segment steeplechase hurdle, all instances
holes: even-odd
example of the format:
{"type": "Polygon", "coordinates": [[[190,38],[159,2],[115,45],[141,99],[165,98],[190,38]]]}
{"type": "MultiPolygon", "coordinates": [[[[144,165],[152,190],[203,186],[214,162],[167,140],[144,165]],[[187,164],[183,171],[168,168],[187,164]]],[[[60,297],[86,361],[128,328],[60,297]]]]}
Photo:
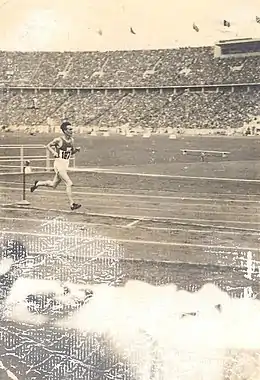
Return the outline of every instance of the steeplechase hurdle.
{"type": "Polygon", "coordinates": [[[183,149],[181,149],[183,155],[195,155],[195,156],[199,155],[202,162],[203,161],[204,163],[206,155],[207,156],[222,156],[220,157],[225,158],[231,153],[229,152],[217,151],[201,150],[183,149]]]}
{"type": "Polygon", "coordinates": [[[33,162],[42,162],[45,164],[42,166],[33,166],[34,169],[45,171],[51,171],[51,161],[50,154],[45,145],[35,144],[22,145],[16,144],[18,145],[0,145],[0,169],[18,169],[18,171],[12,172],[8,172],[8,174],[14,174],[23,173],[23,169],[25,164],[25,161],[29,161],[33,160],[33,162]],[[33,150],[39,152],[44,150],[45,154],[39,155],[41,154],[35,155],[26,155],[26,150],[33,150]],[[5,152],[5,150],[9,152],[11,151],[15,153],[9,156],[5,152]]]}
{"type": "MultiPolygon", "coordinates": [[[[2,174],[14,175],[18,175],[22,174],[22,199],[16,204],[25,206],[30,204],[26,199],[26,178],[28,174],[35,173],[43,173],[50,172],[53,170],[51,165],[54,159],[50,157],[50,153],[47,149],[45,145],[37,144],[32,144],[22,145],[16,144],[18,145],[0,145],[0,173],[2,169],[6,170],[2,174]],[[25,155],[27,150],[33,151],[33,154],[29,155],[25,155]],[[6,155],[6,150],[8,153],[11,151],[15,153],[12,156],[6,155]],[[41,167],[34,164],[39,162],[44,162],[41,167]],[[40,152],[44,150],[44,154],[40,154],[36,155],[35,152],[40,152]],[[6,171],[8,169],[15,170],[13,171],[6,171]]],[[[71,160],[74,169],[76,165],[74,156],[71,160]]]]}

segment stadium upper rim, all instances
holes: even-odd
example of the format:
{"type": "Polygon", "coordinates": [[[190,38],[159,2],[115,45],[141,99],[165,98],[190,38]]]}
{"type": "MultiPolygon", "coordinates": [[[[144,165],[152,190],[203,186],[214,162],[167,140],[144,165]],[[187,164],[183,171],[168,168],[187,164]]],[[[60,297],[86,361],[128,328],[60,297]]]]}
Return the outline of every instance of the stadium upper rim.
{"type": "Polygon", "coordinates": [[[224,39],[251,37],[260,38],[260,24],[257,20],[259,16],[259,0],[231,0],[227,3],[223,0],[211,0],[208,5],[204,0],[197,0],[193,2],[186,0],[177,3],[169,0],[164,0],[159,5],[148,0],[143,0],[140,4],[139,0],[127,0],[111,1],[108,8],[106,2],[89,0],[74,0],[73,4],[63,0],[58,0],[54,2],[50,0],[28,0],[22,3],[17,0],[0,0],[0,35],[1,49],[5,51],[69,51],[112,51],[173,49],[183,47],[196,47],[213,46],[215,42],[224,39]],[[228,25],[224,21],[228,21],[228,25]]]}

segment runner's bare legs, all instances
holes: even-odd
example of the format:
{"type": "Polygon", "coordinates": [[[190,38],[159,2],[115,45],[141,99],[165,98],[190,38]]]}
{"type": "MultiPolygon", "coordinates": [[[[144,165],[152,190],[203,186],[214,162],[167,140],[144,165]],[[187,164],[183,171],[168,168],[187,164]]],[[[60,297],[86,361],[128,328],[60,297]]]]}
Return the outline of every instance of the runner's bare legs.
{"type": "Polygon", "coordinates": [[[61,124],[61,129],[64,135],[63,137],[56,138],[47,145],[47,148],[52,154],[55,158],[54,164],[55,176],[53,181],[49,180],[45,181],[35,181],[34,185],[31,188],[31,192],[33,192],[39,187],[50,187],[55,189],[60,183],[62,181],[64,181],[66,185],[66,191],[68,198],[70,204],[71,210],[75,210],[81,207],[81,205],[74,202],[72,195],[72,188],[73,184],[71,180],[68,175],[67,171],[70,157],[81,150],[78,148],[74,148],[74,140],[72,137],[73,131],[70,123],[66,122],[61,124]]]}
{"type": "Polygon", "coordinates": [[[31,192],[33,192],[39,187],[49,187],[55,189],[56,189],[59,184],[60,184],[62,180],[65,182],[66,186],[66,191],[69,202],[71,207],[73,207],[73,203],[74,205],[75,203],[72,196],[72,187],[73,185],[67,173],[65,171],[63,172],[58,173],[60,174],[56,174],[53,180],[39,181],[35,181],[35,185],[31,187],[31,192]]]}

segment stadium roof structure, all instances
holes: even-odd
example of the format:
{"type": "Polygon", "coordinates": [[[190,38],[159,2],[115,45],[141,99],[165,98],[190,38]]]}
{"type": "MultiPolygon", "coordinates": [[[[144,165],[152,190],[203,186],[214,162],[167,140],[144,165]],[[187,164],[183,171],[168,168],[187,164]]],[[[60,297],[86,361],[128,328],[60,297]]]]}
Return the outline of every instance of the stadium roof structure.
{"type": "Polygon", "coordinates": [[[155,49],[175,48],[185,46],[209,46],[220,40],[249,37],[260,38],[260,22],[256,22],[256,17],[260,17],[260,0],[254,0],[159,0],[34,0],[0,0],[0,50],[45,51],[69,51],[86,50],[91,51],[155,49]],[[193,28],[194,22],[198,27],[198,33],[193,28]],[[222,21],[226,19],[226,26],[222,21]]]}
{"type": "Polygon", "coordinates": [[[240,38],[242,39],[237,39],[221,40],[216,43],[217,44],[228,45],[232,43],[238,44],[242,44],[245,43],[250,42],[254,43],[255,42],[259,43],[260,42],[260,38],[240,38]]]}

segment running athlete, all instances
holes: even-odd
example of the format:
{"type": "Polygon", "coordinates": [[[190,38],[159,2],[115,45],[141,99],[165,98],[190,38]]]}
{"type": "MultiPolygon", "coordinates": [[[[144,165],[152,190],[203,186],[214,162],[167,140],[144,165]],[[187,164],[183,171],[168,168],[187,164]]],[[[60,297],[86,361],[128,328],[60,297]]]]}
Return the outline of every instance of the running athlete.
{"type": "Polygon", "coordinates": [[[31,188],[31,192],[33,192],[39,187],[50,187],[56,189],[62,180],[66,183],[66,190],[70,205],[71,210],[75,210],[80,208],[82,206],[80,204],[74,203],[72,196],[72,186],[73,184],[67,173],[71,156],[80,151],[80,148],[74,148],[74,140],[72,137],[73,131],[72,127],[70,123],[66,121],[62,123],[61,127],[60,127],[63,133],[63,136],[56,138],[50,142],[46,147],[55,158],[54,162],[54,166],[55,176],[53,180],[41,181],[35,181],[34,185],[31,188]]]}

